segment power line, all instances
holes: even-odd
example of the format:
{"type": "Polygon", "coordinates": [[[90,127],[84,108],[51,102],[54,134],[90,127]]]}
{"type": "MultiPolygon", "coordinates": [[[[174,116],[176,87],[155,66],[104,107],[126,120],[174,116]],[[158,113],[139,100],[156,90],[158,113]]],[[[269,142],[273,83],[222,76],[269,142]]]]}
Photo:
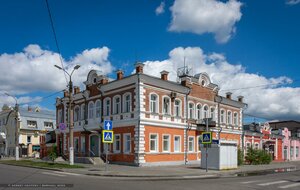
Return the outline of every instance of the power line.
{"type": "MultiPolygon", "coordinates": [[[[61,54],[60,48],[59,47],[56,33],[52,17],[50,7],[48,1],[49,0],[45,0],[46,2],[48,12],[50,20],[52,30],[54,37],[55,42],[57,50],[59,54],[59,58],[61,63],[62,69],[65,70],[64,67],[63,60],[61,54]]],[[[65,72],[64,71],[65,80],[66,78],[66,83],[68,83],[68,80],[65,72]]]]}
{"type": "Polygon", "coordinates": [[[21,105],[28,104],[38,102],[43,102],[41,101],[49,98],[64,91],[66,89],[62,90],[61,90],[46,96],[40,98],[40,99],[32,101],[26,102],[25,102],[19,105],[21,105]]]}

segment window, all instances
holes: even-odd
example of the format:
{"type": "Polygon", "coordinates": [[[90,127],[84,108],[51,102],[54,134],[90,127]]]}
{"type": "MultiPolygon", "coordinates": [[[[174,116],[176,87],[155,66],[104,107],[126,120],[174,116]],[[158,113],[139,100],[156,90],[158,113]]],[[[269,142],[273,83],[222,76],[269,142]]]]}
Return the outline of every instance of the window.
{"type": "Polygon", "coordinates": [[[235,112],[233,116],[233,118],[234,126],[238,126],[238,114],[235,112]]]}
{"type": "Polygon", "coordinates": [[[166,97],[164,97],[163,100],[163,114],[170,115],[170,98],[166,97]]]}
{"type": "Polygon", "coordinates": [[[194,104],[193,103],[189,103],[189,118],[192,119],[194,118],[194,104]]]}
{"type": "Polygon", "coordinates": [[[157,109],[158,105],[157,95],[153,94],[151,94],[150,97],[150,112],[153,113],[158,113],[158,107],[157,109]]]}
{"type": "Polygon", "coordinates": [[[194,137],[188,137],[188,151],[190,152],[194,152],[194,137]]]}
{"type": "Polygon", "coordinates": [[[170,135],[163,135],[163,152],[170,152],[170,135]]]}
{"type": "Polygon", "coordinates": [[[129,134],[124,134],[123,136],[124,144],[124,148],[123,152],[126,153],[130,153],[131,151],[131,135],[129,134]]]}
{"type": "Polygon", "coordinates": [[[88,106],[88,117],[89,119],[93,119],[94,117],[94,103],[92,102],[90,102],[88,106]]]}
{"type": "Polygon", "coordinates": [[[203,118],[208,118],[209,116],[208,112],[209,110],[208,106],[205,105],[203,108],[203,118]]]}
{"type": "Polygon", "coordinates": [[[85,104],[82,104],[81,107],[81,120],[85,120],[85,104]]]}
{"type": "Polygon", "coordinates": [[[31,128],[37,128],[37,122],[36,121],[28,120],[27,121],[27,126],[31,128]]]}
{"type": "Polygon", "coordinates": [[[254,144],[254,149],[258,149],[257,150],[259,149],[259,144],[257,143],[254,144]]]}
{"type": "Polygon", "coordinates": [[[121,109],[121,100],[120,96],[115,96],[114,99],[114,107],[113,108],[114,112],[112,113],[116,114],[119,114],[121,109]]]}
{"type": "Polygon", "coordinates": [[[28,135],[27,138],[27,143],[31,143],[31,136],[28,135]]]}
{"type": "Polygon", "coordinates": [[[290,154],[291,160],[293,158],[294,154],[294,148],[295,147],[291,146],[290,150],[290,154]]]}
{"type": "Polygon", "coordinates": [[[79,152],[79,139],[80,138],[76,137],[74,139],[74,152],[77,153],[79,152]]]}
{"type": "Polygon", "coordinates": [[[158,152],[158,135],[156,134],[150,134],[150,152],[158,152]]]}
{"type": "Polygon", "coordinates": [[[181,108],[180,110],[181,106],[181,101],[179,100],[175,100],[174,103],[174,107],[175,117],[180,117],[181,115],[181,108]]]}
{"type": "Polygon", "coordinates": [[[198,116],[196,116],[198,120],[201,119],[201,106],[199,103],[196,108],[196,115],[198,116]]]}
{"type": "Polygon", "coordinates": [[[110,106],[110,99],[108,98],[106,98],[104,102],[105,106],[104,110],[104,114],[105,116],[109,116],[110,114],[111,107],[110,106]]]}
{"type": "Polygon", "coordinates": [[[57,111],[59,112],[56,114],[58,114],[58,118],[56,119],[58,119],[58,123],[63,123],[62,110],[61,109],[57,111]]]}
{"type": "Polygon", "coordinates": [[[96,118],[100,118],[101,116],[101,104],[100,100],[97,100],[96,103],[95,107],[96,113],[96,118]]]}
{"type": "Polygon", "coordinates": [[[181,141],[180,136],[175,136],[174,139],[174,152],[180,152],[181,150],[181,141]]]}
{"type": "Polygon", "coordinates": [[[81,147],[80,145],[81,149],[81,153],[85,153],[85,148],[86,144],[85,140],[85,136],[81,136],[81,147]]]}
{"type": "Polygon", "coordinates": [[[74,122],[78,121],[80,117],[79,118],[80,110],[78,106],[76,106],[74,112],[74,122]]]}
{"type": "Polygon", "coordinates": [[[121,143],[120,145],[121,141],[120,142],[121,138],[120,140],[120,134],[115,134],[114,137],[114,141],[113,148],[114,152],[119,153],[120,151],[121,143]]]}
{"type": "Polygon", "coordinates": [[[246,145],[246,150],[245,152],[246,154],[251,147],[251,143],[249,142],[247,142],[246,145]]]}
{"type": "Polygon", "coordinates": [[[219,122],[224,123],[225,123],[225,111],[223,110],[221,110],[220,117],[220,118],[221,121],[219,122]]]}
{"type": "Polygon", "coordinates": [[[227,116],[227,123],[230,125],[232,125],[232,112],[230,111],[228,111],[227,116]]]}
{"type": "Polygon", "coordinates": [[[197,146],[198,149],[196,150],[200,152],[201,150],[201,145],[202,141],[201,140],[201,136],[197,136],[198,148],[197,146]]]}
{"type": "Polygon", "coordinates": [[[131,94],[125,94],[123,100],[124,98],[124,110],[122,111],[127,112],[131,112],[131,94]]]}
{"type": "Polygon", "coordinates": [[[296,158],[300,157],[299,156],[299,147],[297,145],[296,150],[296,158]]]}
{"type": "Polygon", "coordinates": [[[51,122],[44,122],[44,127],[47,128],[53,128],[53,123],[51,122]]]}
{"type": "Polygon", "coordinates": [[[215,120],[215,109],[216,108],[212,107],[210,108],[210,112],[212,120],[215,120]]]}

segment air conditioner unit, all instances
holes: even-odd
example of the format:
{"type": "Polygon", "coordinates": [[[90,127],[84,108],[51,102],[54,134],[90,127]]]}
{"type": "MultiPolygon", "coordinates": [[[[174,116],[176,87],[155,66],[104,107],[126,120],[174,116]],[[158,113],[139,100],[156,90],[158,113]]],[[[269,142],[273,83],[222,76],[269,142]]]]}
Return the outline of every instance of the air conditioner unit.
{"type": "Polygon", "coordinates": [[[176,92],[171,92],[170,96],[172,99],[176,98],[177,94],[176,92]]]}

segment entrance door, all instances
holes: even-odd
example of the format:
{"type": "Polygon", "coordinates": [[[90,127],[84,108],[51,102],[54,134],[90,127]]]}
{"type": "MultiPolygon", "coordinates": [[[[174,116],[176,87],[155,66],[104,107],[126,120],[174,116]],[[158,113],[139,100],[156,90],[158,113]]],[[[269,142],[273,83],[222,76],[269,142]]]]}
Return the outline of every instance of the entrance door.
{"type": "Polygon", "coordinates": [[[89,153],[90,151],[90,157],[98,157],[99,155],[99,136],[95,135],[91,135],[90,138],[90,148],[89,153]]]}

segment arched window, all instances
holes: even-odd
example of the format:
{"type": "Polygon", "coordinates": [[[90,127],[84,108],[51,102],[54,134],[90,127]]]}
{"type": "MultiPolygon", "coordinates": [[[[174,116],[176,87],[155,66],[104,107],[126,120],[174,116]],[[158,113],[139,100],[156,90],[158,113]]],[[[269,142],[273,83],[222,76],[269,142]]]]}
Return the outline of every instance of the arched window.
{"type": "Polygon", "coordinates": [[[90,119],[94,118],[94,103],[93,102],[89,102],[88,107],[88,118],[90,119]]]}
{"type": "Polygon", "coordinates": [[[189,118],[192,119],[194,118],[195,108],[194,107],[194,103],[189,103],[189,118]]]}
{"type": "Polygon", "coordinates": [[[98,101],[97,99],[95,108],[96,112],[96,118],[100,118],[101,116],[101,103],[99,99],[98,101]]]}
{"type": "Polygon", "coordinates": [[[181,101],[177,99],[174,101],[174,109],[175,117],[180,117],[181,115],[181,101]]]}
{"type": "Polygon", "coordinates": [[[123,112],[131,112],[131,94],[129,93],[128,95],[128,93],[124,95],[123,98],[124,105],[123,108],[123,112]]]}
{"type": "Polygon", "coordinates": [[[153,113],[158,113],[158,96],[155,94],[151,94],[150,97],[150,112],[153,113]]]}
{"type": "Polygon", "coordinates": [[[227,116],[227,122],[230,126],[232,123],[232,112],[230,111],[228,111],[227,116]]]}
{"type": "Polygon", "coordinates": [[[208,118],[209,116],[209,112],[208,114],[209,110],[209,109],[207,105],[206,104],[203,108],[203,118],[208,118]]]}
{"type": "Polygon", "coordinates": [[[220,121],[221,123],[225,123],[225,111],[223,110],[219,111],[221,112],[220,115],[220,121]]]}
{"type": "Polygon", "coordinates": [[[170,115],[170,98],[168,97],[164,97],[163,100],[163,114],[170,115]]]}
{"type": "Polygon", "coordinates": [[[105,116],[109,116],[110,114],[111,107],[110,98],[105,98],[104,103],[104,114],[105,116]]]}
{"type": "Polygon", "coordinates": [[[210,113],[212,120],[215,120],[215,108],[213,107],[210,108],[210,113]]]}
{"type": "Polygon", "coordinates": [[[78,121],[80,117],[80,110],[79,106],[76,106],[74,110],[74,122],[78,121]]]}
{"type": "Polygon", "coordinates": [[[234,124],[234,126],[238,126],[238,114],[235,112],[233,116],[234,124]]]}
{"type": "Polygon", "coordinates": [[[121,110],[121,97],[118,95],[113,98],[114,102],[113,113],[115,114],[119,114],[121,110]]]}
{"type": "Polygon", "coordinates": [[[198,104],[196,107],[196,116],[198,120],[201,119],[201,104],[198,104]]]}
{"type": "Polygon", "coordinates": [[[80,113],[81,116],[81,120],[84,120],[85,118],[85,104],[82,104],[81,107],[81,115],[80,113]]]}

